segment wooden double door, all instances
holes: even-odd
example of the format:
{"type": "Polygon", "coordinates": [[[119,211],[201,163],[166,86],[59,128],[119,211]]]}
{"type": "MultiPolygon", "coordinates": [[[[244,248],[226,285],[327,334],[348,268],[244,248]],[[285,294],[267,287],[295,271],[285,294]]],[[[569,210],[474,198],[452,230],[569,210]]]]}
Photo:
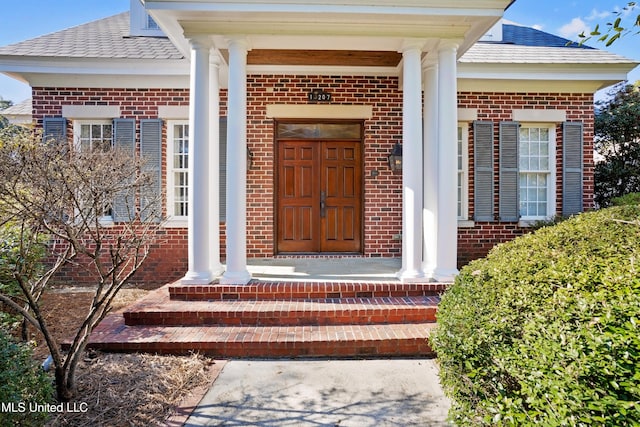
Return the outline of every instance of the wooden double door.
{"type": "Polygon", "coordinates": [[[277,142],[277,249],[279,253],[360,253],[362,249],[362,145],[361,141],[319,140],[285,140],[277,142]]]}

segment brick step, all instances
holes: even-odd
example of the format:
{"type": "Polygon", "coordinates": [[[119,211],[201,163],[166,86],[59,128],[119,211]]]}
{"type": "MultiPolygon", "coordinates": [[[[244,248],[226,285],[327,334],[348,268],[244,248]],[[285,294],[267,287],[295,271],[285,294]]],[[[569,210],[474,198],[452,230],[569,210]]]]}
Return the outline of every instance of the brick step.
{"type": "Polygon", "coordinates": [[[253,300],[298,300],[321,299],[361,298],[428,296],[440,295],[450,285],[446,283],[360,283],[320,282],[252,282],[246,285],[227,285],[213,284],[204,286],[198,285],[169,285],[169,295],[172,300],[191,301],[253,300]]]}
{"type": "Polygon", "coordinates": [[[334,325],[312,326],[192,326],[188,327],[166,326],[126,326],[121,314],[111,314],[97,327],[91,337],[88,347],[106,351],[133,352],[141,351],[174,354],[185,354],[195,351],[221,358],[282,357],[389,357],[434,356],[428,341],[430,331],[435,327],[434,323],[374,325],[334,325]]]}
{"type": "Polygon", "coordinates": [[[228,326],[236,325],[275,326],[332,325],[343,325],[354,324],[358,325],[377,324],[419,323],[434,322],[439,296],[419,296],[411,297],[323,299],[300,301],[259,300],[255,301],[177,301],[166,298],[146,299],[123,312],[126,325],[153,325],[176,326],[215,325],[228,326]]]}

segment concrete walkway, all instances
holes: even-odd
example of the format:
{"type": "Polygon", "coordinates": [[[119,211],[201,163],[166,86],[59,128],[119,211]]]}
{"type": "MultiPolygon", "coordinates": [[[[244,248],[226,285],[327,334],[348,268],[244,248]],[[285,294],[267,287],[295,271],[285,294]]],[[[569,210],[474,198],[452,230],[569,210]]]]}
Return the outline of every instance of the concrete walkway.
{"type": "Polygon", "coordinates": [[[325,360],[229,361],[184,426],[352,426],[356,427],[379,426],[446,426],[446,416],[450,403],[440,389],[436,361],[430,359],[386,360],[325,360]]]}

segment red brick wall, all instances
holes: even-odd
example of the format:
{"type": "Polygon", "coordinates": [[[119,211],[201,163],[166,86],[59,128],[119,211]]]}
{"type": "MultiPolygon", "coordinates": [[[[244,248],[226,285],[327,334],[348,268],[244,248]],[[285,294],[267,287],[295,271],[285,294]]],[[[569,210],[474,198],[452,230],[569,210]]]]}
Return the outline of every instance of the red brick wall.
{"type": "MultiPolygon", "coordinates": [[[[402,93],[398,88],[398,77],[303,76],[284,76],[250,75],[248,79],[248,119],[247,142],[254,155],[253,166],[247,176],[248,258],[274,256],[274,134],[273,119],[266,117],[266,104],[307,104],[307,93],[316,88],[333,93],[332,103],[344,105],[372,105],[373,117],[365,122],[364,167],[364,256],[384,257],[401,256],[401,242],[393,237],[401,233],[401,175],[393,175],[387,166],[387,157],[395,143],[402,140],[402,93]]],[[[481,93],[461,92],[459,96],[459,107],[478,109],[478,119],[495,121],[496,167],[498,152],[498,121],[512,120],[512,109],[532,108],[565,110],[569,121],[582,121],[585,126],[585,210],[593,207],[593,98],[592,94],[510,93],[481,93]]],[[[135,89],[33,88],[34,118],[41,124],[43,117],[61,116],[63,105],[116,105],[121,107],[122,117],[140,119],[157,118],[159,105],[187,106],[189,94],[187,89],[135,89]]],[[[161,231],[162,244],[157,245],[138,280],[165,282],[180,278],[187,269],[186,229],[168,228],[161,231]]],[[[459,228],[458,239],[460,265],[482,256],[494,245],[526,232],[515,223],[477,223],[471,228],[459,228]]],[[[557,211],[561,213],[562,163],[562,129],[558,125],[557,144],[557,211]]],[[[473,219],[473,128],[469,128],[469,217],[473,219]]],[[[68,280],[86,281],[79,271],[69,269],[62,274],[68,280]]],[[[226,91],[221,92],[221,114],[226,115],[226,91]]],[[[224,257],[224,223],[221,229],[221,248],[224,257]]],[[[72,123],[69,122],[68,134],[72,136],[72,123]]],[[[496,168],[494,183],[498,184],[498,172],[496,168]]],[[[166,123],[163,135],[166,141],[166,123]]]]}
{"type": "Polygon", "coordinates": [[[253,75],[248,77],[248,146],[254,154],[254,168],[248,172],[248,240],[247,245],[248,257],[274,256],[274,201],[272,195],[274,188],[274,136],[273,119],[266,117],[266,106],[270,104],[308,104],[307,95],[311,90],[320,88],[332,93],[332,104],[349,105],[367,104],[373,106],[373,117],[365,122],[364,161],[364,185],[365,189],[364,218],[364,255],[369,256],[387,257],[400,255],[401,242],[393,237],[401,232],[401,176],[392,174],[387,164],[387,158],[395,142],[401,142],[402,134],[401,112],[402,108],[402,94],[398,89],[398,79],[394,77],[353,77],[273,76],[253,75]],[[378,177],[371,177],[374,170],[378,171],[378,177]]]}
{"type": "MultiPolygon", "coordinates": [[[[32,92],[33,102],[33,117],[41,127],[43,117],[61,117],[63,105],[110,106],[120,106],[121,118],[132,118],[137,119],[136,140],[139,141],[139,120],[158,118],[158,106],[189,106],[189,89],[97,89],[75,88],[47,88],[35,87],[32,92]]],[[[134,278],[134,281],[152,284],[160,284],[176,280],[183,276],[187,269],[187,229],[167,228],[159,231],[157,243],[143,267],[134,278]]],[[[86,268],[88,261],[80,259],[78,265],[65,267],[57,279],[73,283],[91,283],[93,274],[86,268]]],[[[69,120],[67,124],[67,135],[73,137],[73,123],[69,120]]],[[[163,170],[163,188],[166,188],[166,177],[163,170]]],[[[166,141],[166,125],[163,130],[163,136],[166,141]]],[[[163,160],[166,156],[166,145],[163,149],[163,160]]],[[[118,233],[118,227],[113,227],[113,232],[118,233]]]]}
{"type": "MultiPolygon", "coordinates": [[[[584,210],[591,210],[594,206],[594,176],[593,143],[594,127],[593,94],[517,93],[496,93],[460,92],[458,98],[459,108],[478,109],[478,120],[494,121],[494,180],[495,186],[494,215],[498,216],[498,177],[499,141],[498,122],[513,120],[512,113],[514,109],[566,110],[567,121],[582,121],[584,126],[584,210]]],[[[477,222],[473,228],[458,228],[458,264],[463,265],[474,259],[484,256],[496,244],[510,240],[528,231],[528,228],[520,228],[517,223],[502,222],[484,223],[477,222]]],[[[562,125],[556,125],[556,212],[562,214],[562,150],[563,144],[562,125]]],[[[474,158],[473,137],[473,127],[469,126],[469,218],[473,219],[474,209],[473,196],[474,192],[473,173],[474,158]]]]}

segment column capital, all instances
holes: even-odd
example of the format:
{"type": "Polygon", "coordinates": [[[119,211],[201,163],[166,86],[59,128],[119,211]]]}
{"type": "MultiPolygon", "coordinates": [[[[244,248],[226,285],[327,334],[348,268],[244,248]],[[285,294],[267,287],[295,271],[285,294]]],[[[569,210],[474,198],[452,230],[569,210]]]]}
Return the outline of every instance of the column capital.
{"type": "Polygon", "coordinates": [[[222,63],[223,62],[218,52],[215,48],[211,48],[210,50],[210,54],[209,61],[211,66],[214,67],[218,68],[222,63]]]}
{"type": "Polygon", "coordinates": [[[235,49],[241,51],[247,52],[251,50],[251,46],[249,40],[246,36],[238,35],[240,36],[231,36],[226,39],[228,44],[229,49],[235,49]]]}
{"type": "Polygon", "coordinates": [[[438,47],[438,51],[450,50],[454,50],[457,51],[460,46],[462,41],[458,39],[441,39],[439,42],[438,47]]]}
{"type": "Polygon", "coordinates": [[[187,37],[191,48],[196,50],[203,49],[211,49],[213,46],[213,41],[209,35],[193,35],[187,37]]]}
{"type": "Polygon", "coordinates": [[[408,38],[403,40],[399,52],[404,53],[417,50],[422,53],[424,47],[426,43],[425,39],[408,38]]]}

